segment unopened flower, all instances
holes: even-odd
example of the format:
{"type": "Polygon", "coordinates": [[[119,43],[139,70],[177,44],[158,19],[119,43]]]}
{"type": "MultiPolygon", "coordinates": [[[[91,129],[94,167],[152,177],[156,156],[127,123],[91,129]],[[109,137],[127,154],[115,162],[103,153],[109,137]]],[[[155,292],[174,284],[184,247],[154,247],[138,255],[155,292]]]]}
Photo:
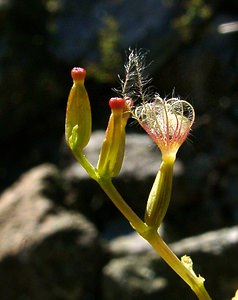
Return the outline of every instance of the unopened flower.
{"type": "Polygon", "coordinates": [[[98,173],[102,176],[111,178],[117,176],[121,169],[124,157],[125,145],[125,129],[128,119],[130,115],[130,109],[133,104],[131,99],[117,98],[118,97],[109,99],[109,105],[111,109],[111,115],[109,119],[108,125],[105,136],[102,146],[98,161],[97,168],[98,173]]]}
{"type": "Polygon", "coordinates": [[[134,108],[133,115],[134,117],[155,142],[158,146],[162,152],[162,156],[170,156],[175,157],[178,150],[187,137],[189,133],[195,117],[195,113],[193,108],[191,104],[184,100],[177,98],[173,98],[165,100],[160,97],[156,95],[153,102],[143,102],[138,106],[134,108]]]}
{"type": "Polygon", "coordinates": [[[90,104],[87,92],[84,85],[84,82],[86,74],[86,70],[82,68],[76,67],[72,69],[71,74],[73,80],[73,84],[68,98],[66,115],[65,128],[65,135],[66,141],[69,146],[75,155],[77,156],[77,153],[81,152],[84,147],[88,144],[91,134],[91,129],[92,125],[90,104]]]}

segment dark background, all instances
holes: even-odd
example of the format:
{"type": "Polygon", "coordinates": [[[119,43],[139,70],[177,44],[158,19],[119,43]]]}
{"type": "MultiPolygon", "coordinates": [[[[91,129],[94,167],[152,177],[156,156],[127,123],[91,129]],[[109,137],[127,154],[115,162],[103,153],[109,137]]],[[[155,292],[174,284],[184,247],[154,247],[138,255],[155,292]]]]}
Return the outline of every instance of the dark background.
{"type": "MultiPolygon", "coordinates": [[[[87,69],[86,86],[91,99],[93,116],[93,129],[105,128],[108,114],[107,101],[114,94],[111,88],[118,86],[117,74],[123,75],[123,66],[125,59],[125,53],[128,48],[141,48],[149,50],[148,61],[154,61],[150,68],[154,83],[162,97],[171,95],[175,88],[175,94],[185,98],[193,104],[196,112],[196,121],[188,145],[183,147],[179,153],[179,157],[187,167],[185,178],[188,193],[193,199],[193,204],[202,201],[207,201],[207,208],[212,212],[219,211],[219,217],[214,213],[215,218],[222,218],[225,224],[236,224],[238,220],[237,194],[238,190],[238,157],[237,152],[238,138],[238,1],[217,1],[189,0],[185,1],[161,0],[134,1],[44,0],[6,0],[0,2],[0,146],[0,187],[2,191],[13,182],[25,171],[43,162],[52,162],[60,167],[65,165],[63,152],[64,144],[64,120],[67,97],[71,84],[70,71],[73,66],[80,66],[87,69]]],[[[130,131],[139,129],[129,126],[130,131]]]]}

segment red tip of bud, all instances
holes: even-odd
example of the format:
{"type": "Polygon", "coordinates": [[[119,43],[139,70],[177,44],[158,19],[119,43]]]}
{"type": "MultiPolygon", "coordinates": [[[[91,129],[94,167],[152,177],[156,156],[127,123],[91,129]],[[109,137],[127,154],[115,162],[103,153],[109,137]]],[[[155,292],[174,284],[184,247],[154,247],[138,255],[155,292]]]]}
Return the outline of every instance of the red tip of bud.
{"type": "Polygon", "coordinates": [[[109,105],[111,109],[119,109],[123,110],[124,107],[126,102],[125,99],[117,97],[113,97],[115,98],[111,98],[109,101],[109,105]]]}
{"type": "Polygon", "coordinates": [[[76,81],[80,81],[85,79],[86,74],[86,70],[82,68],[78,67],[74,67],[71,71],[71,75],[73,80],[76,81]]]}

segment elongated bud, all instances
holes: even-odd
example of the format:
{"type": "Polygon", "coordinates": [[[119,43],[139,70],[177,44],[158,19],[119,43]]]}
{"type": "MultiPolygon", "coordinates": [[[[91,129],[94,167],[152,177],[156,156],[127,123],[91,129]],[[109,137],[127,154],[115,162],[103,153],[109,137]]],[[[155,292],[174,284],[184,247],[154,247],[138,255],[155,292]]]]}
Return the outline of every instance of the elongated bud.
{"type": "Polygon", "coordinates": [[[173,160],[162,161],[160,168],[155,180],[148,199],[146,208],[145,217],[145,221],[147,225],[154,227],[158,229],[167,211],[170,202],[172,187],[173,169],[175,156],[173,160]]]}
{"type": "Polygon", "coordinates": [[[102,146],[97,166],[97,169],[101,176],[114,177],[118,175],[121,169],[124,157],[125,145],[125,127],[130,114],[129,112],[130,108],[129,105],[131,104],[123,98],[111,98],[109,101],[109,105],[111,109],[111,115],[109,119],[108,125],[105,136],[102,146]]]}
{"type": "Polygon", "coordinates": [[[72,69],[71,74],[73,80],[73,84],[68,98],[66,115],[65,128],[65,135],[66,141],[73,153],[79,152],[88,144],[91,134],[91,128],[92,124],[91,115],[91,109],[89,100],[87,92],[84,85],[84,80],[86,75],[86,71],[82,68],[77,67],[72,69]]]}

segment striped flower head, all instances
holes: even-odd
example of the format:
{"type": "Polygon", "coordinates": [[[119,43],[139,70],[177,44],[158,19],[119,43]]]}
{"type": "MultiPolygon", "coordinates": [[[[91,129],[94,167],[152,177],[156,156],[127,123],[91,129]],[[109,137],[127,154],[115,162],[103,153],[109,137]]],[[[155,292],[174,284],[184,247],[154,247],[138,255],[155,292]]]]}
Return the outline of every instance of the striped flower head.
{"type": "Polygon", "coordinates": [[[194,110],[191,104],[186,101],[174,97],[170,99],[163,99],[157,94],[152,91],[154,89],[149,86],[152,80],[148,77],[147,66],[145,60],[146,53],[141,50],[129,50],[128,60],[125,66],[125,79],[120,78],[121,84],[120,90],[116,90],[122,95],[123,99],[128,97],[132,99],[136,105],[130,109],[132,115],[152,138],[161,150],[163,157],[169,157],[174,159],[179,148],[187,137],[193,124],[195,116],[194,110]]]}
{"type": "Polygon", "coordinates": [[[133,115],[135,119],[136,119],[143,128],[151,137],[159,147],[163,155],[169,155],[175,156],[179,148],[185,140],[189,133],[195,117],[195,113],[193,108],[191,104],[184,100],[177,98],[173,98],[165,100],[160,97],[156,95],[153,102],[143,102],[138,106],[134,108],[133,115]]]}

